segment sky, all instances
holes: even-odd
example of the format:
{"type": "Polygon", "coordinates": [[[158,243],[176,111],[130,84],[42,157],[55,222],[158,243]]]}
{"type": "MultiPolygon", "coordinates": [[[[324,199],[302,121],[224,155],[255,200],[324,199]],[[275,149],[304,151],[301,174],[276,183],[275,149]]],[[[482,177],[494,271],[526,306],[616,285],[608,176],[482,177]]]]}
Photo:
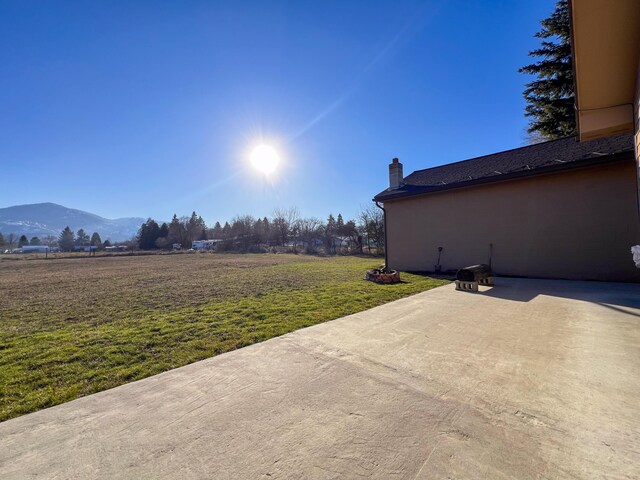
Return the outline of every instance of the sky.
{"type": "Polygon", "coordinates": [[[210,224],[244,214],[269,217],[275,208],[297,207],[303,216],[326,218],[329,212],[351,218],[388,184],[388,163],[397,156],[404,165],[404,173],[526,145],[527,139],[522,90],[529,79],[516,71],[531,60],[527,53],[538,45],[539,21],[552,12],[554,0],[296,1],[53,1],[0,0],[0,207],[49,201],[111,218],[139,216],[165,220],[196,211],[210,224]],[[277,150],[281,164],[268,177],[250,166],[251,149],[263,143],[277,150]]]}

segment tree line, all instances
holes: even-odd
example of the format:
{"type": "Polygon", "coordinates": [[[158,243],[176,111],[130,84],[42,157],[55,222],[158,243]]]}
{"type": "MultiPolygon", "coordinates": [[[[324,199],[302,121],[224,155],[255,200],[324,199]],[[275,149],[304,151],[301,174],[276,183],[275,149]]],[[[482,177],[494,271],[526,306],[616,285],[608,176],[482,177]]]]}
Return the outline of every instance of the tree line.
{"type": "Polygon", "coordinates": [[[94,232],[91,236],[81,228],[74,233],[68,225],[58,237],[50,235],[41,238],[35,235],[30,239],[25,235],[18,236],[13,233],[8,234],[6,238],[0,232],[0,248],[5,247],[12,249],[16,246],[19,248],[26,246],[47,246],[52,248],[56,247],[63,251],[73,251],[75,247],[82,246],[94,246],[100,249],[101,248],[112,245],[108,239],[103,243],[98,232],[94,232]]]}
{"type": "MultiPolygon", "coordinates": [[[[170,223],[160,223],[150,218],[141,225],[135,238],[119,244],[142,250],[190,249],[194,240],[216,240],[216,251],[264,252],[271,248],[280,247],[297,252],[334,254],[339,253],[381,253],[384,248],[384,226],[382,212],[374,206],[361,209],[356,218],[345,220],[341,214],[329,214],[326,220],[301,216],[297,208],[277,209],[268,217],[256,218],[250,215],[240,215],[222,224],[218,221],[209,226],[195,211],[189,216],[178,217],[175,213],[170,223]]],[[[75,232],[67,225],[57,237],[51,235],[40,238],[35,236],[30,239],[25,235],[18,236],[12,233],[5,238],[0,232],[0,247],[19,248],[30,245],[56,247],[63,251],[73,251],[76,247],[91,246],[101,249],[112,245],[108,239],[103,242],[98,231],[90,235],[82,227],[75,232]]]]}
{"type": "Polygon", "coordinates": [[[218,220],[211,226],[207,226],[204,220],[195,211],[189,216],[179,217],[175,214],[170,222],[160,224],[155,220],[150,218],[140,226],[137,237],[138,248],[144,250],[182,248],[189,249],[195,240],[216,240],[216,250],[221,251],[260,252],[272,247],[287,247],[294,251],[334,253],[343,252],[381,252],[384,247],[384,229],[382,212],[373,206],[361,209],[356,219],[345,220],[340,213],[335,217],[330,213],[325,221],[314,217],[302,217],[297,208],[276,209],[270,217],[257,218],[250,215],[240,215],[222,224],[218,220]]]}

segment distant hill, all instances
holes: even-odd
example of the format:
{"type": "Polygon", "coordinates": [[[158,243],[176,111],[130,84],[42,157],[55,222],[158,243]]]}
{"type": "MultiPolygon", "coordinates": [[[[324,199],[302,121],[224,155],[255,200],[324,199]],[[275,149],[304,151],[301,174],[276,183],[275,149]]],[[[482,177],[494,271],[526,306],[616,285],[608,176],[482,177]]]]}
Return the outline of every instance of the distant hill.
{"type": "Polygon", "coordinates": [[[49,235],[58,236],[65,227],[69,226],[74,232],[81,228],[90,235],[94,232],[98,232],[103,240],[121,241],[129,239],[137,233],[139,227],[146,219],[134,217],[130,218],[107,219],[91,213],[75,209],[68,208],[54,203],[40,203],[0,208],[0,231],[5,237],[11,233],[18,235],[25,235],[30,238],[34,236],[43,237],[49,235]]]}

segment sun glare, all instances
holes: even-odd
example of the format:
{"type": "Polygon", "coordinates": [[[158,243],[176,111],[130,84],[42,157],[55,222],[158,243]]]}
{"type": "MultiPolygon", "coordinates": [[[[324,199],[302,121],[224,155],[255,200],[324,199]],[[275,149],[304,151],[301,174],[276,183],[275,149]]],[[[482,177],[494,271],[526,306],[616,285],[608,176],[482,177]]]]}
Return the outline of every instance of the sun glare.
{"type": "Polygon", "coordinates": [[[274,172],[280,163],[280,159],[278,154],[274,148],[268,145],[260,145],[254,148],[250,156],[250,161],[254,168],[266,175],[268,175],[274,172]]]}

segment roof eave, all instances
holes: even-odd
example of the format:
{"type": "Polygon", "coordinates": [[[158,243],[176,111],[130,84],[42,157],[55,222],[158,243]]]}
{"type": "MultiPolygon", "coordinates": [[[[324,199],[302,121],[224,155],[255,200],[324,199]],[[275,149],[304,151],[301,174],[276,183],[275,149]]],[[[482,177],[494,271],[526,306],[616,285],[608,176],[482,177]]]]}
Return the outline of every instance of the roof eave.
{"type": "Polygon", "coordinates": [[[636,0],[617,0],[613,2],[598,0],[572,0],[570,4],[572,60],[573,64],[576,106],[576,119],[580,141],[590,140],[633,131],[634,124],[633,105],[635,94],[638,60],[640,56],[640,9],[636,0]]]}

